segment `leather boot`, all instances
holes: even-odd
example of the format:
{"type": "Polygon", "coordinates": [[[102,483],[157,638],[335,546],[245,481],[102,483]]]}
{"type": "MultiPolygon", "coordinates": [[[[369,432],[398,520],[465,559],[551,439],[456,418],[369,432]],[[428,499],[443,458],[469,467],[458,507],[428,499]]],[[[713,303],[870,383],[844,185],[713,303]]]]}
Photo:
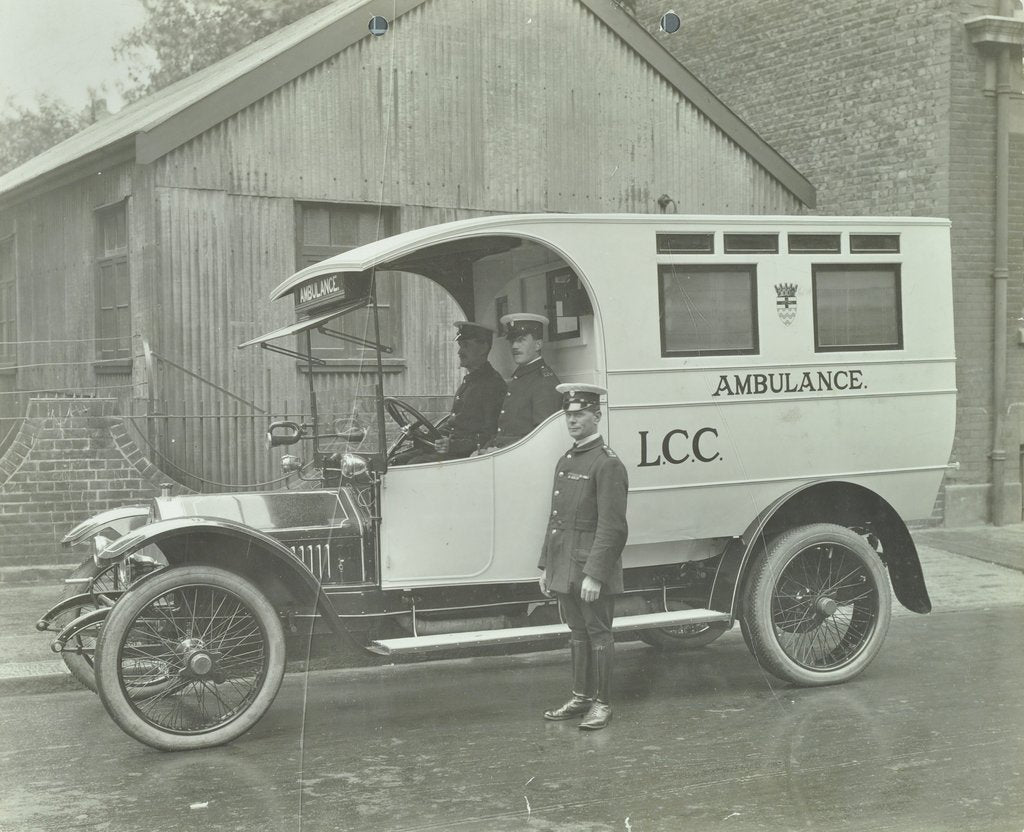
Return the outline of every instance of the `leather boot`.
{"type": "Polygon", "coordinates": [[[605,728],[612,718],[612,710],[610,704],[611,685],[613,666],[614,644],[593,647],[591,661],[596,670],[597,685],[594,700],[584,718],[578,726],[583,730],[599,730],[605,728]]]}
{"type": "Polygon", "coordinates": [[[565,720],[580,716],[588,712],[593,702],[592,689],[592,663],[588,641],[570,639],[570,645],[573,679],[572,694],[569,700],[557,707],[544,711],[544,718],[553,721],[565,720]]]}

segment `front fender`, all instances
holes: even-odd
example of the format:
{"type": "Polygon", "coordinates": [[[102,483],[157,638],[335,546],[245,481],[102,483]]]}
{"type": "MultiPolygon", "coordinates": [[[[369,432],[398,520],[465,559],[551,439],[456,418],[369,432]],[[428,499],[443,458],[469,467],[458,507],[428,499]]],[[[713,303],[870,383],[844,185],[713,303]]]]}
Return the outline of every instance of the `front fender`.
{"type": "Polygon", "coordinates": [[[341,622],[318,580],[284,545],[264,533],[238,522],[219,518],[199,517],[180,517],[156,522],[138,528],[113,542],[97,556],[99,560],[108,562],[123,559],[152,544],[161,550],[171,567],[191,563],[204,563],[231,569],[260,585],[275,578],[281,581],[301,604],[315,602],[316,608],[335,632],[343,631],[341,622]]]}
{"type": "Polygon", "coordinates": [[[149,507],[144,505],[128,505],[105,511],[95,515],[80,523],[70,530],[61,540],[62,545],[66,548],[85,541],[107,528],[116,532],[118,537],[125,535],[132,530],[144,525],[149,514],[149,507]]]}
{"type": "Polygon", "coordinates": [[[102,607],[90,610],[68,623],[57,635],[51,645],[51,650],[56,653],[63,652],[68,641],[86,630],[99,626],[109,614],[113,607],[102,607]]]}

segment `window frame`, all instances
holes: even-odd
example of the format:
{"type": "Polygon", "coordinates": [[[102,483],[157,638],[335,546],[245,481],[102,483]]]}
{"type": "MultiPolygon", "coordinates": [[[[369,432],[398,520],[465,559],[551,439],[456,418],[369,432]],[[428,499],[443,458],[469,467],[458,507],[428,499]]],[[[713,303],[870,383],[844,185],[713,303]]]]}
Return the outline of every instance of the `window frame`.
{"type": "Polygon", "coordinates": [[[893,262],[859,263],[840,262],[836,263],[815,263],[811,265],[812,288],[812,312],[814,336],[814,353],[858,352],[873,351],[899,351],[904,349],[904,333],[902,307],[902,285],[901,264],[893,262]],[[895,298],[896,332],[897,340],[895,344],[877,345],[855,345],[821,346],[820,341],[818,299],[818,272],[830,272],[848,271],[855,272],[877,271],[891,268],[894,280],[895,298]]]}
{"type": "Polygon", "coordinates": [[[15,234],[10,234],[0,238],[0,265],[4,262],[5,256],[4,249],[9,247],[10,276],[6,276],[0,268],[0,372],[16,372],[18,362],[18,291],[17,268],[17,252],[15,234]],[[11,309],[7,311],[3,303],[4,292],[8,286],[10,291],[11,309]]]}
{"type": "MultiPolygon", "coordinates": [[[[297,270],[373,241],[369,240],[351,245],[334,246],[308,244],[304,242],[306,210],[312,208],[332,210],[357,209],[380,211],[382,215],[382,237],[398,233],[400,226],[400,211],[398,206],[348,202],[295,199],[294,206],[295,257],[297,270]]],[[[397,281],[388,281],[385,298],[378,297],[378,308],[389,311],[391,332],[382,332],[382,343],[393,351],[381,355],[381,364],[384,372],[400,372],[406,368],[406,360],[402,352],[401,329],[401,295],[397,281]]],[[[330,345],[312,343],[312,354],[326,363],[312,366],[312,372],[343,372],[354,373],[367,372],[375,369],[376,359],[370,367],[365,357],[350,353],[346,355],[325,353],[326,350],[353,350],[359,347],[337,339],[330,339],[330,345]]],[[[298,352],[305,353],[305,334],[298,334],[298,352]]],[[[300,370],[307,371],[311,368],[306,361],[301,360],[296,362],[300,370]]],[[[317,334],[313,332],[309,335],[315,340],[317,334]]]]}
{"type": "Polygon", "coordinates": [[[95,326],[94,348],[97,372],[123,372],[132,366],[132,303],[130,249],[130,217],[128,197],[119,201],[94,208],[95,228],[94,248],[95,326]],[[106,266],[114,267],[113,280],[114,304],[113,308],[115,321],[113,333],[108,333],[103,325],[104,312],[107,308],[103,306],[105,271],[106,266]],[[123,218],[124,246],[106,249],[105,220],[113,214],[121,214],[123,218]],[[118,290],[120,283],[117,276],[116,267],[123,264],[125,272],[124,283],[127,289],[127,297],[124,303],[119,303],[118,290]],[[127,335],[123,336],[118,332],[118,311],[121,307],[126,310],[128,325],[127,335]],[[127,346],[122,349],[118,344],[122,337],[126,338],[127,346]],[[108,341],[114,341],[113,349],[105,349],[104,344],[108,341]]]}
{"type": "Polygon", "coordinates": [[[760,355],[759,314],[757,270],[757,263],[740,264],[736,263],[657,263],[658,277],[659,328],[661,344],[661,354],[663,358],[719,356],[737,355],[760,355]],[[667,270],[687,269],[696,272],[734,272],[738,274],[746,274],[748,278],[751,303],[751,329],[752,347],[747,348],[720,350],[671,350],[667,349],[665,303],[665,282],[664,277],[667,270]]]}

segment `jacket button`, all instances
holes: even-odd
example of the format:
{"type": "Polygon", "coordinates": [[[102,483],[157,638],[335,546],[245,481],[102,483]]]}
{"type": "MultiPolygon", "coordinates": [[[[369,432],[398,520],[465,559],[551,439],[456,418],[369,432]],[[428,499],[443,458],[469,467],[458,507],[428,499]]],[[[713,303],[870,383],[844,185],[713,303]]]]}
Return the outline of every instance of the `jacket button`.
{"type": "Polygon", "coordinates": [[[557,510],[553,510],[552,512],[552,516],[554,516],[558,514],[558,512],[557,510]]]}
{"type": "Polygon", "coordinates": [[[561,493],[557,490],[554,491],[554,496],[557,496],[561,493]]]}
{"type": "Polygon", "coordinates": [[[503,415],[505,412],[504,408],[503,410],[501,410],[499,415],[503,415]]]}
{"type": "MultiPolygon", "coordinates": [[[[562,477],[564,476],[564,472],[559,472],[558,475],[558,477],[562,477]]],[[[499,430],[500,432],[500,429],[499,430]]]]}
{"type": "Polygon", "coordinates": [[[557,533],[557,529],[553,529],[551,532],[552,535],[555,535],[557,533]]]}

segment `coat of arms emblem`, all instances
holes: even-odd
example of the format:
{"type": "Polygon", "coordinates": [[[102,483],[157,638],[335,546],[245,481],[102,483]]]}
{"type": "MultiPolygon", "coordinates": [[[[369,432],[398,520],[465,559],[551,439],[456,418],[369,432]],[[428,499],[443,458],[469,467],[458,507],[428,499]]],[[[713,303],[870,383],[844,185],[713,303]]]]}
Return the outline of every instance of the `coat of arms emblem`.
{"type": "Polygon", "coordinates": [[[777,294],[777,299],[776,303],[778,316],[784,325],[789,326],[795,319],[797,312],[797,284],[789,283],[781,283],[775,285],[775,290],[777,294]]]}

